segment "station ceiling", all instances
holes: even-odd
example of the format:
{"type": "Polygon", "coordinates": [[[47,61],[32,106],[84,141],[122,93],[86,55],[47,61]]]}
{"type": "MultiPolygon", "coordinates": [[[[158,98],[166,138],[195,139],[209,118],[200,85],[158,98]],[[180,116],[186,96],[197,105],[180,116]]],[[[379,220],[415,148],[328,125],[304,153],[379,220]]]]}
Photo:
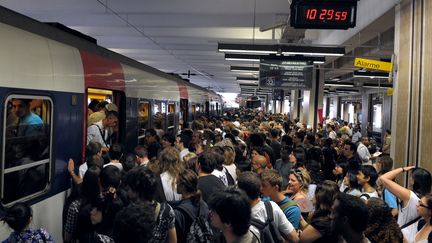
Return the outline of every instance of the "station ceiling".
{"type": "MultiPolygon", "coordinates": [[[[255,90],[256,86],[250,82],[242,85],[236,79],[243,74],[230,71],[230,66],[257,65],[257,64],[224,60],[224,53],[218,52],[217,47],[218,43],[276,44],[285,43],[300,45],[318,45],[324,32],[313,30],[299,30],[289,27],[290,0],[161,0],[157,1],[145,0],[40,0],[36,1],[20,0],[0,0],[3,6],[43,22],[57,22],[97,39],[99,45],[166,72],[176,74],[196,84],[218,92],[248,93],[255,90]]],[[[328,85],[340,82],[354,85],[343,90],[364,90],[364,84],[374,85],[382,81],[353,77],[353,71],[359,69],[352,66],[355,57],[390,60],[394,51],[394,8],[390,8],[367,25],[349,33],[350,37],[340,43],[325,43],[328,45],[345,47],[347,54],[339,58],[327,58],[325,64],[318,66],[325,70],[326,92],[333,93],[340,87],[328,85]]],[[[371,3],[376,4],[375,0],[362,0],[363,4],[371,3]]],[[[343,29],[335,33],[348,34],[343,29]]],[[[391,4],[395,5],[396,1],[390,0],[391,4]]],[[[264,90],[264,95],[269,92],[264,90]]]]}

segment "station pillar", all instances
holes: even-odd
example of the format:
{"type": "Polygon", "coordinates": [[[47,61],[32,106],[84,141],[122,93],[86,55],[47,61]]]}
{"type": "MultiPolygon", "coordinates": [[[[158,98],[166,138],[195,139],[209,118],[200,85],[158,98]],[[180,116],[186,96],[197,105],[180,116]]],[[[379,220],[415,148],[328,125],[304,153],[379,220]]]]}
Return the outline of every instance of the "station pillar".
{"type": "Polygon", "coordinates": [[[395,29],[395,59],[394,76],[393,105],[391,144],[391,155],[395,162],[395,167],[399,167],[407,164],[411,164],[423,167],[432,172],[432,138],[431,134],[432,128],[432,104],[431,100],[432,88],[432,29],[429,24],[432,23],[432,1],[426,0],[403,0],[396,6],[395,29]]]}
{"type": "Polygon", "coordinates": [[[367,136],[368,134],[368,129],[369,117],[370,113],[369,111],[371,108],[371,102],[370,95],[366,93],[363,93],[362,96],[362,111],[361,128],[361,132],[362,136],[367,136]]]}
{"type": "Polygon", "coordinates": [[[299,110],[300,106],[299,101],[299,90],[293,90],[292,89],[290,98],[291,100],[291,109],[290,111],[291,115],[291,119],[294,119],[299,118],[300,114],[299,110]]]}
{"type": "Polygon", "coordinates": [[[313,77],[312,88],[311,90],[305,90],[303,97],[303,121],[316,130],[317,123],[321,122],[323,115],[323,107],[324,85],[324,70],[318,69],[314,69],[314,73],[313,77]]]}

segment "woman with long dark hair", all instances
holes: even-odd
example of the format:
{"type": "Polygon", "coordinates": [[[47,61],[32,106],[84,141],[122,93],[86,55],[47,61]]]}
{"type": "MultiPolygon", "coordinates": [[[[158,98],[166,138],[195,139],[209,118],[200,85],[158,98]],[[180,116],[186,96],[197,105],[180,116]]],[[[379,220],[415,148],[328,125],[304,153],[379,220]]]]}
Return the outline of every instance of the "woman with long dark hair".
{"type": "Polygon", "coordinates": [[[339,193],[338,186],[335,182],[327,180],[321,184],[317,185],[314,198],[315,210],[310,217],[310,223],[303,230],[300,236],[300,242],[337,242],[338,238],[336,234],[333,233],[332,229],[330,216],[333,203],[339,193]]]}

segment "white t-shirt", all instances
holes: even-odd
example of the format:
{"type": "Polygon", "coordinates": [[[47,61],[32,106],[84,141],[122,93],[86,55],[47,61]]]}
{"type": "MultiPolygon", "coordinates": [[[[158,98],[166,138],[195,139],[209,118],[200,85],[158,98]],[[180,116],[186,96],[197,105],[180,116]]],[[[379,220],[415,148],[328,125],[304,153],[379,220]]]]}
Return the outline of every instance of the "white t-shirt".
{"type": "Polygon", "coordinates": [[[223,182],[225,186],[228,186],[228,180],[226,175],[224,171],[219,171],[221,170],[214,169],[212,173],[211,174],[217,177],[223,182]]]}
{"type": "MultiPolygon", "coordinates": [[[[369,195],[370,198],[375,197],[375,198],[379,198],[379,196],[376,190],[372,192],[364,192],[363,190],[362,194],[366,194],[369,195]]],[[[368,199],[370,199],[365,196],[360,196],[360,199],[362,199],[366,201],[367,201],[368,199]]]]}
{"type": "MultiPolygon", "coordinates": [[[[272,201],[270,201],[273,211],[273,216],[275,224],[276,225],[277,225],[279,230],[281,234],[285,235],[289,235],[291,232],[295,230],[293,226],[288,220],[283,212],[277,204],[272,201]]],[[[267,218],[267,214],[264,202],[261,201],[255,205],[252,209],[252,218],[259,219],[264,223],[265,222],[267,218]]],[[[251,227],[251,231],[257,235],[259,235],[259,231],[255,227],[251,227]]]]}
{"type": "Polygon", "coordinates": [[[106,164],[103,166],[104,168],[110,165],[116,166],[121,172],[123,169],[123,167],[121,163],[117,162],[115,163],[111,162],[107,164],[106,164]]]}
{"type": "MultiPolygon", "coordinates": [[[[403,226],[405,224],[418,217],[416,206],[417,205],[419,200],[420,200],[414,192],[410,191],[410,198],[408,202],[404,208],[399,208],[398,218],[398,222],[397,220],[399,226],[403,226]]],[[[409,226],[405,227],[402,231],[403,235],[408,242],[415,242],[415,236],[417,232],[417,228],[418,222],[414,223],[409,226]]]]}
{"type": "Polygon", "coordinates": [[[236,166],[234,163],[230,165],[223,165],[228,172],[232,177],[235,183],[237,182],[236,166]]]}
{"type": "Polygon", "coordinates": [[[85,173],[88,169],[88,166],[86,162],[82,164],[79,166],[79,177],[82,178],[83,178],[85,173]]]}
{"type": "Polygon", "coordinates": [[[182,198],[181,194],[178,194],[176,185],[174,182],[174,181],[175,177],[174,179],[167,171],[160,174],[162,184],[164,193],[167,201],[177,201],[182,199],[182,198]],[[172,185],[173,185],[173,184],[174,183],[174,188],[172,185]]]}

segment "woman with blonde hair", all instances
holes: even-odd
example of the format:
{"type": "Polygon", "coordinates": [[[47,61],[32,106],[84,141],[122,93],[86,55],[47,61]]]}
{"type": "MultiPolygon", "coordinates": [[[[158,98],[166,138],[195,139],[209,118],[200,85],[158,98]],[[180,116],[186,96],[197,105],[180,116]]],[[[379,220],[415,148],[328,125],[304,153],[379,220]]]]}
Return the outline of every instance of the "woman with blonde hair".
{"type": "Polygon", "coordinates": [[[289,176],[289,180],[287,189],[284,193],[288,194],[292,200],[296,201],[302,213],[305,217],[313,210],[313,206],[312,202],[308,199],[307,192],[308,194],[308,189],[311,179],[309,173],[304,169],[296,169],[292,170],[289,176]]]}
{"type": "Polygon", "coordinates": [[[179,152],[176,148],[172,147],[168,147],[161,151],[159,158],[160,176],[165,197],[167,201],[174,201],[181,200],[181,194],[177,194],[176,182],[175,180],[183,169],[183,167],[180,161],[180,157],[179,152]]]}

